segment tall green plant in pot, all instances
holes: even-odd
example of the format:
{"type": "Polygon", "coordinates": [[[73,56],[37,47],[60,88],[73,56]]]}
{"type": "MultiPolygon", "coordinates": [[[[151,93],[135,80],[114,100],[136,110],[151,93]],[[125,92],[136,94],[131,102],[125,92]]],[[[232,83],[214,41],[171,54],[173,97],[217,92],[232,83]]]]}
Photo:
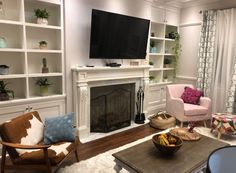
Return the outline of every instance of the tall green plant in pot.
{"type": "Polygon", "coordinates": [[[174,76],[172,77],[176,78],[176,74],[178,69],[177,65],[178,67],[178,63],[181,51],[180,36],[181,35],[177,32],[174,32],[172,33],[174,37],[174,47],[173,45],[174,58],[172,62],[174,69],[174,76]]]}
{"type": "Polygon", "coordinates": [[[36,86],[37,84],[40,88],[39,87],[40,91],[40,95],[43,96],[47,96],[49,92],[48,93],[49,89],[49,86],[52,85],[48,80],[47,78],[39,78],[36,82],[36,86]]]}
{"type": "Polygon", "coordinates": [[[0,80],[0,101],[3,101],[11,99],[9,98],[14,98],[14,94],[13,90],[8,89],[7,87],[8,83],[6,83],[2,80],[0,80]]]}

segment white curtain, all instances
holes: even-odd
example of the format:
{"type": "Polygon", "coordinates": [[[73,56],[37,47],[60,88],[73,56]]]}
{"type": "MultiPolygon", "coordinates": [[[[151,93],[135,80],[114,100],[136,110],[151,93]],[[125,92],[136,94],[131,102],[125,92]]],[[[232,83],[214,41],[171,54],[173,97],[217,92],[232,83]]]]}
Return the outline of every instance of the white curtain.
{"type": "Polygon", "coordinates": [[[226,111],[226,107],[228,100],[228,93],[231,86],[234,66],[235,48],[236,34],[236,10],[234,9],[229,9],[225,10],[219,10],[217,11],[216,34],[216,40],[215,45],[216,47],[214,56],[213,75],[211,90],[212,100],[212,104],[213,112],[224,112],[226,111]]]}

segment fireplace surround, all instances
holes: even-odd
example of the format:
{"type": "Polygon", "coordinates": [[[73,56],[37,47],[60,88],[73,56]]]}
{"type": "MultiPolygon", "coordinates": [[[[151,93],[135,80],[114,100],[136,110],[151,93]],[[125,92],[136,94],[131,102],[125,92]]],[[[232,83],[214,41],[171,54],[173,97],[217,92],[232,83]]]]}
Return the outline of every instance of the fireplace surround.
{"type": "Polygon", "coordinates": [[[119,67],[72,67],[73,75],[73,104],[74,110],[76,117],[76,127],[78,131],[80,138],[85,138],[91,135],[91,130],[90,126],[91,122],[90,113],[90,89],[94,87],[107,86],[113,85],[128,84],[134,84],[135,88],[135,101],[136,99],[136,95],[139,85],[143,87],[145,95],[144,102],[144,113],[147,113],[147,102],[148,94],[149,86],[148,88],[149,80],[149,66],[134,66],[136,67],[128,66],[123,66],[119,67]]]}

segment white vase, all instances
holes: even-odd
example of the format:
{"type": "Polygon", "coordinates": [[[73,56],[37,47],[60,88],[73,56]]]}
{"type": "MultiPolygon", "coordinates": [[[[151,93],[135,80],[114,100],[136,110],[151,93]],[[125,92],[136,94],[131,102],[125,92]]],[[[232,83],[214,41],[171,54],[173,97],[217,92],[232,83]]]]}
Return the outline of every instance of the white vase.
{"type": "Polygon", "coordinates": [[[48,25],[48,19],[44,18],[37,18],[37,24],[46,25],[48,25]]]}
{"type": "Polygon", "coordinates": [[[39,47],[39,49],[47,49],[47,44],[40,44],[39,47]]]}
{"type": "Polygon", "coordinates": [[[162,81],[167,82],[168,82],[168,79],[165,79],[162,81]]]}

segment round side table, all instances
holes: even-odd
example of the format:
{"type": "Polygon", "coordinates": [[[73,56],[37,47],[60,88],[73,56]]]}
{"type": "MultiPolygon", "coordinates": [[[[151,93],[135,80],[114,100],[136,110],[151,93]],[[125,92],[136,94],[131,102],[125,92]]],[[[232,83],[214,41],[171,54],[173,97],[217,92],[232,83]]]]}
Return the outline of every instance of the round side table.
{"type": "Polygon", "coordinates": [[[236,158],[236,146],[226,146],[228,147],[223,147],[215,150],[209,155],[207,163],[207,168],[206,173],[231,173],[235,172],[236,158]]]}

